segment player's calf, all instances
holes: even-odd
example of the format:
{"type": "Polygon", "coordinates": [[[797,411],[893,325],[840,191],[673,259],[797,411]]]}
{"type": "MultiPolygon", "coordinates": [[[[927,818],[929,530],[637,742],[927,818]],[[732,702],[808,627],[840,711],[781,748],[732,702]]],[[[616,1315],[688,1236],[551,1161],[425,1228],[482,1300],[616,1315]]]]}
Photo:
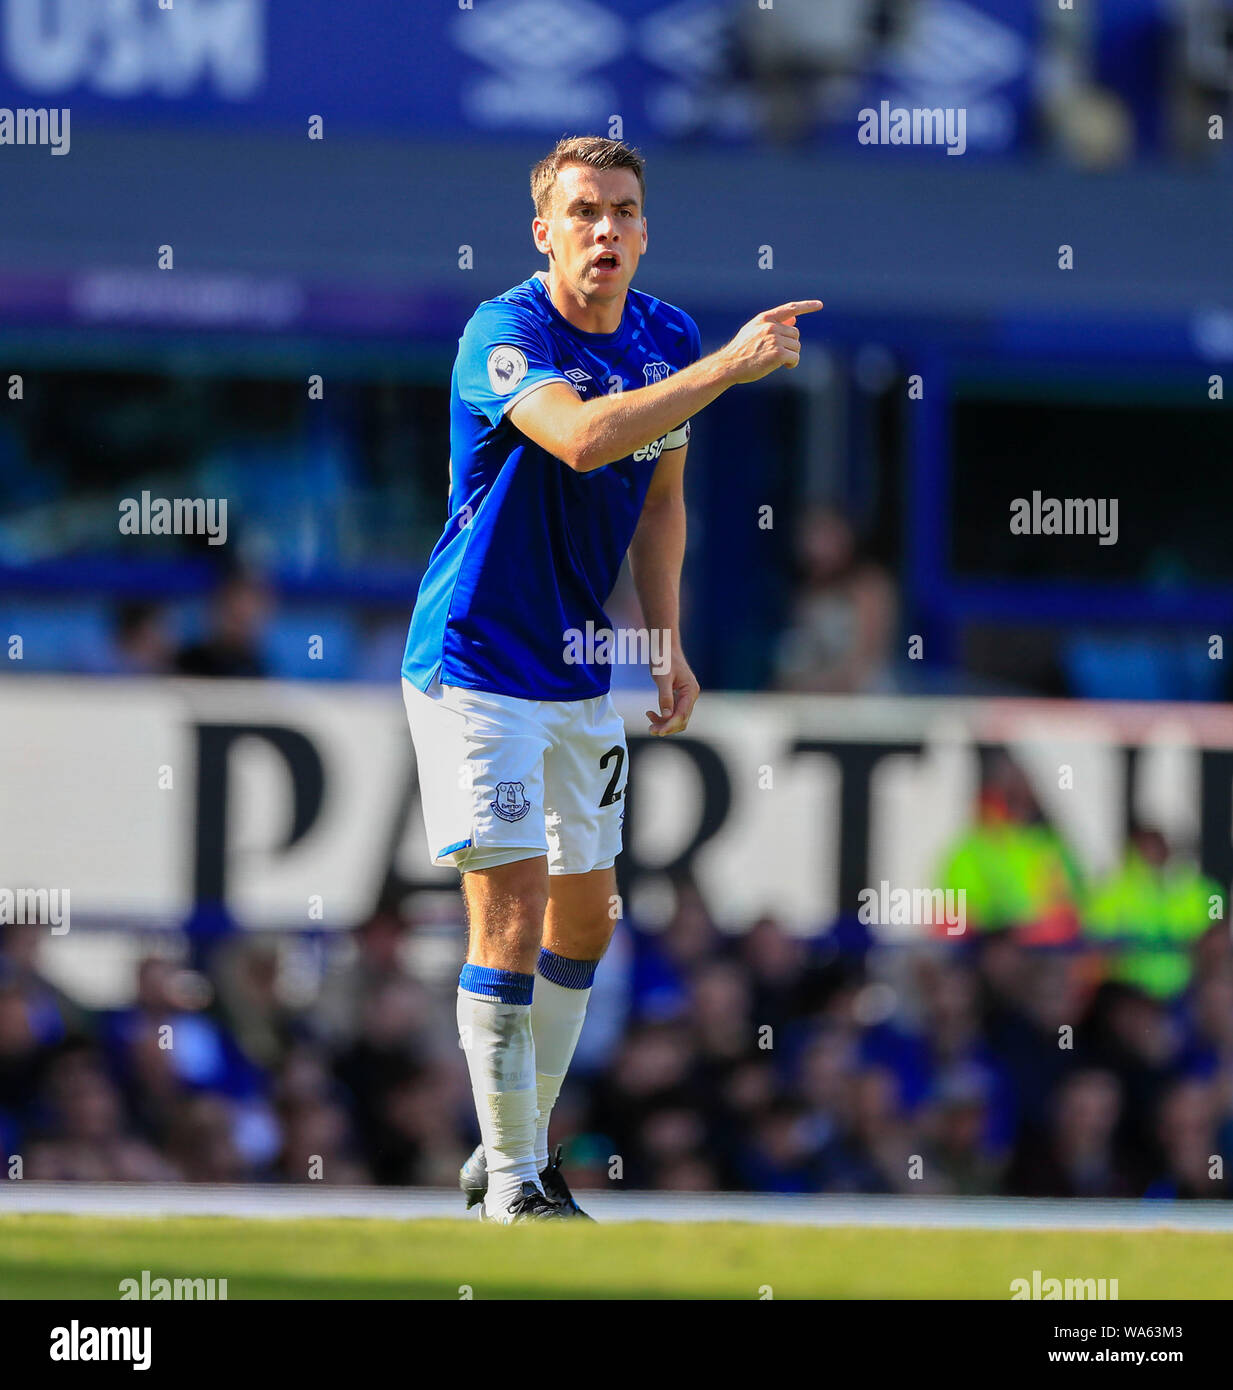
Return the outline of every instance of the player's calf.
{"type": "Polygon", "coordinates": [[[541,1193],[535,1153],[538,1108],[531,1010],[535,961],[547,893],[546,861],[541,856],[463,875],[470,927],[470,949],[458,983],[458,1021],[460,1042],[466,1056],[488,1168],[487,1215],[505,1222],[527,1187],[541,1193]]]}

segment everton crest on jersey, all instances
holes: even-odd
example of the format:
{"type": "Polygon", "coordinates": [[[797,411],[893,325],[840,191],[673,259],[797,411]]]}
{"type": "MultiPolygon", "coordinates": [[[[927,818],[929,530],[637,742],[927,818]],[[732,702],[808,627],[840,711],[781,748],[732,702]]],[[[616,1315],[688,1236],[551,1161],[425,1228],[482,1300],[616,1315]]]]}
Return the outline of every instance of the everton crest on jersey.
{"type": "Polygon", "coordinates": [[[577,700],[607,693],[611,668],[565,661],[565,632],[610,627],[603,608],[617,580],[660,453],[688,441],[688,423],[620,460],[580,475],[517,430],[508,416],[514,404],[550,381],[564,381],[584,400],[655,383],[701,356],[698,328],[686,313],[635,289],[628,290],[621,326],[611,334],[587,333],[570,325],[552,303],[542,274],[481,305],[465,327],[452,377],[449,520],[430,558],[413,613],[402,672],[421,691],[439,674],[441,683],[528,699],[577,700]]]}

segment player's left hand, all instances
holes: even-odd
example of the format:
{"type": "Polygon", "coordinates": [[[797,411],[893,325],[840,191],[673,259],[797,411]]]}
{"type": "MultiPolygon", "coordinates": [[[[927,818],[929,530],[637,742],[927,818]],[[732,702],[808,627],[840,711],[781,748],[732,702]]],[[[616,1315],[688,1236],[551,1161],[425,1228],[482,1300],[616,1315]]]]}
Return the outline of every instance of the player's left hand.
{"type": "Polygon", "coordinates": [[[661,675],[652,673],[659,695],[659,713],[649,710],[645,712],[650,724],[650,732],[657,736],[665,736],[685,730],[700,692],[699,684],[688,664],[682,656],[673,660],[670,671],[661,675]]]}

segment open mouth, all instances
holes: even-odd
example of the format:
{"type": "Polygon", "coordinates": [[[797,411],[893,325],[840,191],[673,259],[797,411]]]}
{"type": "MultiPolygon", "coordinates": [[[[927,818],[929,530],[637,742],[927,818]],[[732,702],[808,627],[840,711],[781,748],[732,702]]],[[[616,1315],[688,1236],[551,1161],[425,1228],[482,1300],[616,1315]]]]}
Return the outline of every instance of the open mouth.
{"type": "Polygon", "coordinates": [[[618,257],[611,253],[605,253],[596,258],[593,264],[595,269],[607,271],[615,271],[619,268],[620,262],[618,257]]]}

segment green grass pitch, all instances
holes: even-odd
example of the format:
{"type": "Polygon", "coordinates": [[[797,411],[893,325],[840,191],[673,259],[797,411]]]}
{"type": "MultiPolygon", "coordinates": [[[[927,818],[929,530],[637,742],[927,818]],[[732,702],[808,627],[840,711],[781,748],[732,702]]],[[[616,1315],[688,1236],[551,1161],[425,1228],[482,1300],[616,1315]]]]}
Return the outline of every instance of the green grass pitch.
{"type": "Polygon", "coordinates": [[[212,1217],[115,1219],[14,1213],[0,1218],[0,1299],[118,1299],[120,1281],[150,1269],[152,1278],[227,1278],[229,1299],[459,1299],[467,1288],[474,1299],[632,1298],[759,1299],[768,1287],[775,1299],[950,1298],[1009,1299],[1011,1280],[1041,1269],[1043,1278],[1118,1278],[1120,1299],[1233,1299],[1233,1235],[1151,1230],[1128,1232],[784,1227],[752,1224],[630,1224],[500,1228],[454,1222],[338,1219],[268,1221],[212,1217]]]}

